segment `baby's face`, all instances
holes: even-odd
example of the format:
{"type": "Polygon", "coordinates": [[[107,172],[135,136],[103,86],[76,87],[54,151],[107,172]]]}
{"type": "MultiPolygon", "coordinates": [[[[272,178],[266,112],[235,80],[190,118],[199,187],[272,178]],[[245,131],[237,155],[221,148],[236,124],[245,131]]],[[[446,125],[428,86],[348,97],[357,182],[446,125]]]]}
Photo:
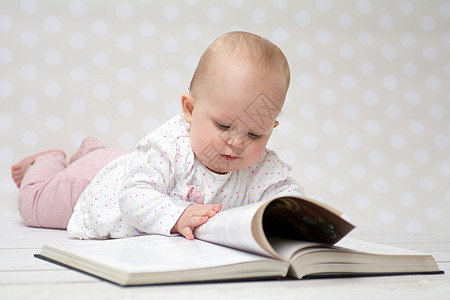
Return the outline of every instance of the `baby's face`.
{"type": "Polygon", "coordinates": [[[223,76],[216,76],[214,82],[210,81],[207,88],[195,93],[195,98],[187,94],[183,95],[184,99],[184,108],[188,102],[192,100],[193,107],[191,115],[184,109],[186,120],[190,123],[191,139],[192,148],[197,158],[209,169],[217,173],[225,173],[239,169],[250,167],[260,159],[274,128],[279,123],[275,120],[280,111],[283,99],[274,99],[266,93],[264,84],[256,85],[248,80],[239,80],[223,76]]]}

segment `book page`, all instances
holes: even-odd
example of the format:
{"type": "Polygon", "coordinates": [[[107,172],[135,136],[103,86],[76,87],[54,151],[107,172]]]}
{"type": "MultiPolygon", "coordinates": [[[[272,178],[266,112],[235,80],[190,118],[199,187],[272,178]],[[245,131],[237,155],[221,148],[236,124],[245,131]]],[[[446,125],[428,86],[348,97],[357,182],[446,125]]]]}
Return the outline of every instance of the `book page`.
{"type": "Polygon", "coordinates": [[[196,238],[210,242],[259,254],[268,256],[268,254],[257,242],[254,236],[252,225],[254,217],[259,209],[268,204],[263,202],[259,202],[257,203],[225,210],[220,212],[206,223],[196,229],[195,234],[196,238]]]}

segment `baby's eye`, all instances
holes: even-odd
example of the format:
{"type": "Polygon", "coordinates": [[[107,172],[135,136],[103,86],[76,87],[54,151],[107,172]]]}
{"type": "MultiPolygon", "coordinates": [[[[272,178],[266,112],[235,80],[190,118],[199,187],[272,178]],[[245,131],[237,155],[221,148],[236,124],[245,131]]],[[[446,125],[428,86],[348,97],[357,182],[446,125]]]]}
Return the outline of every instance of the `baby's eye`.
{"type": "Polygon", "coordinates": [[[248,134],[249,137],[255,139],[260,137],[260,135],[250,132],[248,134]]]}
{"type": "Polygon", "coordinates": [[[230,128],[230,126],[219,123],[216,122],[216,124],[220,129],[225,130],[230,128]]]}

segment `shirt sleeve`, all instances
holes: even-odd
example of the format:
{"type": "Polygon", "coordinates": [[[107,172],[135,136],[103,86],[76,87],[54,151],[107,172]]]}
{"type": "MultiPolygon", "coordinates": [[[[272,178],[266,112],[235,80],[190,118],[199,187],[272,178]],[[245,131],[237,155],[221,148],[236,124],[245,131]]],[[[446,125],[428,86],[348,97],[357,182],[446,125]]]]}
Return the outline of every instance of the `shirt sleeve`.
{"type": "Polygon", "coordinates": [[[124,181],[119,192],[119,206],[122,215],[128,223],[139,231],[145,233],[153,234],[172,235],[170,231],[186,208],[192,203],[183,200],[178,196],[170,196],[171,192],[175,185],[173,160],[174,162],[174,157],[168,151],[164,151],[161,146],[149,139],[145,139],[138,144],[134,153],[130,155],[128,163],[128,169],[125,173],[124,181]]]}

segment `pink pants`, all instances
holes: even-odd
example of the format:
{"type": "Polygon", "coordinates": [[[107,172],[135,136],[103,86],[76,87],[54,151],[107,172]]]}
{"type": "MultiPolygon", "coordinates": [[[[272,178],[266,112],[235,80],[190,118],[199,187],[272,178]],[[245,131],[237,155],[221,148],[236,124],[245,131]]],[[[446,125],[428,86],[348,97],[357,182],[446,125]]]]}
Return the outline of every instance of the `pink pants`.
{"type": "Polygon", "coordinates": [[[68,165],[64,156],[55,152],[42,155],[36,158],[25,175],[20,188],[18,196],[18,203],[19,211],[24,222],[29,226],[38,227],[66,229],[76,203],[80,195],[88,185],[96,174],[107,164],[116,158],[126,153],[125,152],[106,148],[98,143],[99,146],[81,146],[79,151],[81,157],[74,162],[68,165]]]}

